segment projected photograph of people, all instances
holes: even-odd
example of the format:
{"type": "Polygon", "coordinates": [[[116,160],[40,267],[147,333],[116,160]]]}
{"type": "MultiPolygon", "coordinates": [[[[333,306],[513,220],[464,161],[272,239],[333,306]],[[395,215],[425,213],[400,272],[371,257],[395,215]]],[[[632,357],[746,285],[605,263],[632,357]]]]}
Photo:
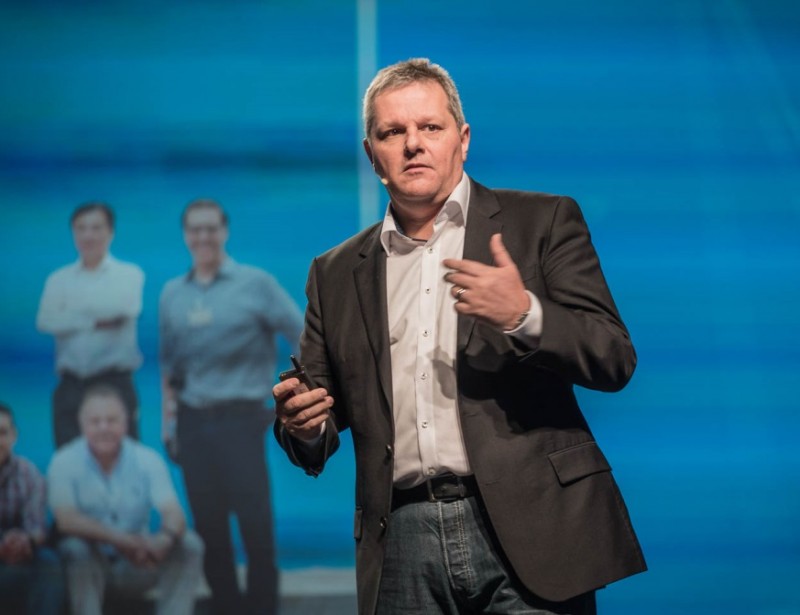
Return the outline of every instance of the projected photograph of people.
{"type": "Polygon", "coordinates": [[[794,440],[800,415],[796,392],[800,337],[794,306],[799,292],[800,84],[796,76],[800,6],[783,0],[528,3],[398,2],[393,0],[153,3],[5,2],[0,7],[0,239],[8,254],[0,275],[0,608],[3,613],[243,613],[274,614],[525,613],[647,615],[787,615],[800,612],[795,580],[800,576],[800,458],[794,440]]]}

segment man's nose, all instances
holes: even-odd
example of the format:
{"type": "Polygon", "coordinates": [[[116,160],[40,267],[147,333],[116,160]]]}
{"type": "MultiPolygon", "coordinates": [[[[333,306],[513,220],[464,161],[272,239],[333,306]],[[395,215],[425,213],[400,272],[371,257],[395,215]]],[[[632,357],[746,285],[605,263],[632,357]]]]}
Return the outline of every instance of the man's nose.
{"type": "Polygon", "coordinates": [[[405,147],[405,154],[409,157],[416,155],[421,149],[421,141],[419,137],[419,132],[415,129],[411,128],[406,132],[405,147]]]}

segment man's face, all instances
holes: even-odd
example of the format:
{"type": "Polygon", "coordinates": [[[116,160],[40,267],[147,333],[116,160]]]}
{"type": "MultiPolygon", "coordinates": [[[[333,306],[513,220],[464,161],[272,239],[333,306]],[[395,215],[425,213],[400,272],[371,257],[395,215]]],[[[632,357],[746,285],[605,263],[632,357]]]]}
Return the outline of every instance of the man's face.
{"type": "Polygon", "coordinates": [[[114,235],[103,211],[93,210],[82,214],[75,219],[72,225],[72,229],[75,245],[83,262],[94,264],[98,263],[106,255],[114,235]]]}
{"type": "Polygon", "coordinates": [[[10,456],[17,439],[17,432],[9,416],[4,413],[0,413],[0,467],[7,461],[10,456]]]}
{"type": "Polygon", "coordinates": [[[412,208],[416,205],[441,205],[461,179],[469,145],[470,131],[467,123],[459,130],[449,108],[446,94],[442,87],[434,81],[422,81],[382,92],[376,97],[374,103],[374,122],[372,133],[363,144],[377,174],[383,179],[394,204],[402,208],[412,208]]]}
{"type": "Polygon", "coordinates": [[[122,441],[127,432],[127,417],[122,401],[113,395],[93,395],[85,400],[81,407],[79,419],[82,434],[86,437],[90,450],[95,457],[113,457],[119,454],[122,441]]]}
{"type": "Polygon", "coordinates": [[[226,242],[228,238],[228,230],[223,221],[221,213],[217,209],[204,207],[192,210],[188,213],[184,225],[184,240],[191,254],[195,267],[217,267],[222,262],[226,242]]]}

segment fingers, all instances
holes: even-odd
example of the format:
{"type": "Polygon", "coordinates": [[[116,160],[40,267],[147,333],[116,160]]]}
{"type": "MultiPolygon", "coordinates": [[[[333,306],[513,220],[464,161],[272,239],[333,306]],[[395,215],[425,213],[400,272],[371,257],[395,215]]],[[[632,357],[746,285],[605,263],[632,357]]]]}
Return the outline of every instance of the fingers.
{"type": "Polygon", "coordinates": [[[141,566],[147,563],[148,557],[147,543],[143,537],[136,535],[126,534],[122,534],[116,542],[115,546],[122,555],[137,566],[141,566]]]}
{"type": "Polygon", "coordinates": [[[459,314],[470,315],[485,321],[494,326],[507,330],[510,323],[515,323],[530,302],[518,269],[502,240],[501,234],[497,233],[490,237],[489,246],[493,264],[489,265],[465,259],[444,259],[443,264],[452,271],[445,273],[444,280],[452,285],[449,289],[450,294],[455,300],[454,308],[459,314]]]}
{"type": "MultiPolygon", "coordinates": [[[[492,267],[476,261],[461,259],[448,259],[443,259],[443,265],[457,273],[463,274],[465,279],[483,274],[492,267]]],[[[447,274],[448,281],[453,281],[449,278],[455,274],[451,272],[447,274]]]]}
{"type": "Polygon", "coordinates": [[[495,265],[499,267],[515,266],[515,264],[504,245],[501,234],[497,233],[490,238],[490,249],[495,265]]]}
{"type": "Polygon", "coordinates": [[[327,408],[321,414],[315,415],[307,420],[299,421],[293,419],[283,422],[283,427],[288,434],[296,438],[303,440],[312,440],[321,435],[323,427],[329,416],[327,408]]]}
{"type": "Polygon", "coordinates": [[[300,382],[298,378],[290,378],[273,386],[273,397],[279,405],[289,399],[297,388],[300,386],[300,382]]]}
{"type": "MultiPolygon", "coordinates": [[[[285,425],[292,427],[302,428],[319,424],[325,421],[329,414],[329,410],[332,405],[332,397],[325,395],[310,402],[302,400],[302,405],[287,406],[283,413],[278,414],[278,419],[285,425]]],[[[311,395],[316,392],[312,392],[301,396],[297,396],[290,401],[294,403],[307,395],[311,395]]]]}
{"type": "Polygon", "coordinates": [[[494,283],[497,279],[518,278],[517,268],[510,254],[505,247],[500,233],[496,233],[490,237],[489,247],[495,264],[491,265],[465,259],[443,259],[443,265],[452,270],[445,274],[444,279],[453,286],[450,292],[457,301],[462,302],[466,301],[469,293],[474,289],[479,290],[494,283]]]}
{"type": "Polygon", "coordinates": [[[301,384],[300,380],[296,378],[291,378],[277,384],[273,388],[273,396],[276,402],[276,412],[279,414],[293,415],[301,411],[305,408],[313,405],[327,397],[327,391],[320,387],[308,392],[301,384]]]}
{"type": "Polygon", "coordinates": [[[322,425],[330,415],[330,409],[333,404],[333,399],[324,388],[318,388],[311,391],[298,392],[299,380],[295,378],[291,378],[273,386],[273,395],[276,400],[276,413],[278,419],[289,434],[302,439],[311,439],[319,435],[322,425]]]}
{"type": "MultiPolygon", "coordinates": [[[[444,266],[457,272],[469,276],[479,276],[494,268],[501,268],[516,265],[504,245],[501,234],[497,233],[490,237],[489,247],[494,261],[494,266],[487,265],[476,261],[461,259],[443,259],[444,266]]],[[[454,273],[449,273],[447,280],[458,284],[458,279],[453,278],[454,273]]]]}

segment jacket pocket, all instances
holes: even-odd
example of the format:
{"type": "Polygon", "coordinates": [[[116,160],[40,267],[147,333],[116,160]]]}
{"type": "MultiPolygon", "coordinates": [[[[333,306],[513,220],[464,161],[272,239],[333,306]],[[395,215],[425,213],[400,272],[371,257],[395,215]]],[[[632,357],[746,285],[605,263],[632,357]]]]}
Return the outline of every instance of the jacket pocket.
{"type": "Polygon", "coordinates": [[[587,476],[598,473],[611,471],[611,467],[596,442],[590,441],[547,454],[561,485],[567,485],[587,476]]]}
{"type": "Polygon", "coordinates": [[[363,510],[359,507],[355,509],[354,522],[354,539],[357,541],[361,539],[362,533],[362,522],[363,510]]]}

